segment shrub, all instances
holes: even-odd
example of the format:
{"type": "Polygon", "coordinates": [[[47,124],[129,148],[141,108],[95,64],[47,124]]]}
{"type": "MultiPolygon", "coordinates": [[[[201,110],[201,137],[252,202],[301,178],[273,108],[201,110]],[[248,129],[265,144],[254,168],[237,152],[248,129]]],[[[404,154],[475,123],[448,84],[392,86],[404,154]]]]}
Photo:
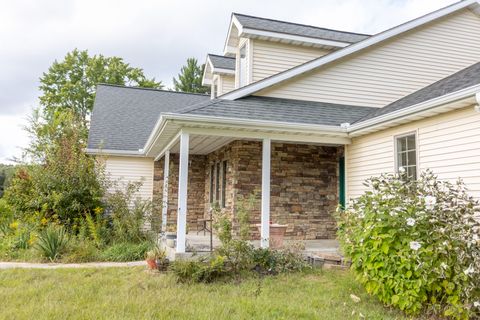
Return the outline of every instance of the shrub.
{"type": "Polygon", "coordinates": [[[147,251],[148,252],[154,245],[152,241],[145,241],[138,243],[130,243],[128,242],[116,243],[104,248],[100,254],[99,253],[99,258],[104,261],[122,262],[135,261],[143,260],[147,251]]]}
{"type": "Polygon", "coordinates": [[[73,237],[75,238],[71,238],[66,246],[64,254],[62,256],[62,262],[69,263],[77,263],[97,261],[101,258],[99,258],[100,253],[98,248],[96,244],[92,241],[88,239],[82,239],[78,237],[73,237]]]}
{"type": "Polygon", "coordinates": [[[178,260],[174,261],[171,268],[179,282],[209,283],[224,277],[228,274],[227,270],[225,267],[225,257],[217,255],[210,259],[201,259],[188,261],[186,260],[178,260]]]}
{"type": "Polygon", "coordinates": [[[47,228],[40,232],[37,245],[40,251],[43,256],[51,261],[55,261],[63,252],[65,248],[68,241],[68,238],[64,228],[62,227],[52,225],[47,227],[47,228]]]}
{"type": "Polygon", "coordinates": [[[369,179],[366,183],[370,190],[349,205],[348,209],[339,213],[339,235],[344,251],[352,259],[352,268],[368,292],[377,296],[384,303],[395,306],[409,313],[416,313],[423,308],[427,307],[434,312],[441,312],[445,315],[457,318],[465,318],[480,313],[480,245],[479,241],[480,223],[474,219],[479,212],[478,205],[466,192],[465,185],[460,181],[454,184],[439,180],[428,170],[416,181],[407,181],[404,176],[388,175],[369,179]]]}
{"type": "Polygon", "coordinates": [[[140,242],[144,241],[150,237],[149,233],[144,230],[150,225],[152,213],[152,205],[151,201],[143,200],[139,198],[135,198],[135,194],[141,186],[141,182],[137,182],[135,183],[128,183],[124,190],[118,188],[113,192],[109,193],[106,198],[107,210],[112,222],[112,236],[115,241],[120,242],[140,242]]]}

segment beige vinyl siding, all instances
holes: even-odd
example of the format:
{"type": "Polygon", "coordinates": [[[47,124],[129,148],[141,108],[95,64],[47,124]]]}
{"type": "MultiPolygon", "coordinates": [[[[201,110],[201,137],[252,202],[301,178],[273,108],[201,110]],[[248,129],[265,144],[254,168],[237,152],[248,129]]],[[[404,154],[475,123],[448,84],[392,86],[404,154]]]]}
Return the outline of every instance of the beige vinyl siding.
{"type": "Polygon", "coordinates": [[[362,184],[367,178],[385,173],[395,173],[395,136],[416,131],[417,137],[418,168],[419,172],[429,168],[441,179],[453,181],[460,177],[464,180],[473,196],[480,200],[480,113],[475,112],[472,106],[433,117],[352,139],[352,145],[347,146],[346,156],[347,168],[347,194],[350,199],[359,196],[365,192],[367,188],[362,184]]]}
{"type": "Polygon", "coordinates": [[[318,48],[302,46],[262,40],[251,40],[252,54],[252,78],[253,82],[260,80],[291,68],[324,55],[330,52],[329,50],[318,48]]]}
{"type": "Polygon", "coordinates": [[[141,181],[142,185],[136,195],[145,200],[151,200],[153,193],[153,177],[154,163],[153,159],[133,157],[108,156],[105,161],[105,171],[111,180],[117,182],[117,189],[124,189],[128,182],[134,182],[141,181]]]}
{"type": "Polygon", "coordinates": [[[465,9],[419,28],[393,38],[385,43],[381,43],[342,60],[325,66],[275,87],[263,90],[258,95],[295,99],[319,101],[374,107],[381,107],[434,82],[479,61],[480,53],[480,18],[468,9],[465,9]]]}
{"type": "Polygon", "coordinates": [[[220,75],[220,80],[218,92],[218,96],[222,95],[234,90],[235,88],[235,78],[234,76],[222,75],[221,77],[220,75]]]}

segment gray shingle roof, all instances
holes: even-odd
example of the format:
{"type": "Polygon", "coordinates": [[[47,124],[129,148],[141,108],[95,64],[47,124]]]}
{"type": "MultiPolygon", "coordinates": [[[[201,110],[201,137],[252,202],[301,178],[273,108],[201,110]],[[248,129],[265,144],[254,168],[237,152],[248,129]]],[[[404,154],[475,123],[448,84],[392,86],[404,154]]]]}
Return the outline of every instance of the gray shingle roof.
{"type": "Polygon", "coordinates": [[[214,67],[224,69],[235,70],[235,58],[233,57],[229,57],[212,54],[208,54],[208,56],[214,67]]]}
{"type": "Polygon", "coordinates": [[[186,108],[175,112],[177,113],[232,118],[258,120],[264,120],[295,123],[327,125],[332,125],[337,126],[346,122],[352,122],[362,117],[371,112],[375,108],[352,106],[328,103],[295,100],[275,98],[251,96],[236,100],[230,100],[216,99],[186,108]]]}
{"type": "Polygon", "coordinates": [[[413,105],[433,99],[480,83],[480,62],[459,71],[430,85],[400,99],[390,104],[372,112],[357,121],[360,122],[380,116],[399,110],[409,107],[413,105]]]}
{"type": "Polygon", "coordinates": [[[352,43],[358,42],[369,37],[369,35],[341,31],[328,29],[312,26],[288,22],[264,18],[257,17],[235,13],[232,13],[244,27],[254,29],[281,33],[302,36],[321,39],[352,43]]]}
{"type": "Polygon", "coordinates": [[[174,111],[210,99],[208,95],[191,94],[152,89],[104,85],[98,85],[90,127],[88,143],[88,148],[95,149],[123,150],[136,151],[144,146],[156,123],[161,113],[174,111]]]}

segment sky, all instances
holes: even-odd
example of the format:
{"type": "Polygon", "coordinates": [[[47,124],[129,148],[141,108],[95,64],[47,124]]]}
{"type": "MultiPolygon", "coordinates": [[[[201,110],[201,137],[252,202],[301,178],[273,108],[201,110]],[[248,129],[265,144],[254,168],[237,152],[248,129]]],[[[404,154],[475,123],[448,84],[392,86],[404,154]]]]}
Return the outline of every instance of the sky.
{"type": "Polygon", "coordinates": [[[232,12],[240,13],[340,30],[374,34],[455,2],[455,0],[255,0],[234,1],[230,0],[134,0],[41,0],[0,0],[0,83],[0,163],[9,163],[11,158],[21,156],[21,148],[28,146],[29,138],[23,128],[33,108],[38,106],[38,79],[55,60],[61,60],[67,53],[75,48],[88,50],[90,54],[121,57],[133,66],[142,68],[148,77],[154,77],[168,87],[172,87],[172,78],[176,76],[188,57],[195,57],[203,63],[207,53],[221,54],[232,12]]]}

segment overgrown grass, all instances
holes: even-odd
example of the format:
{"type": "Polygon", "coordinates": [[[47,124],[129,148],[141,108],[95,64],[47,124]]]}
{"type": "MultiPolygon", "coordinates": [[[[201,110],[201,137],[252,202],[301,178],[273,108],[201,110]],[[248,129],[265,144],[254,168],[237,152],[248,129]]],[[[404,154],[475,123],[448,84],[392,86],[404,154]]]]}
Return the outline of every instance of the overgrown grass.
{"type": "Polygon", "coordinates": [[[240,283],[188,284],[178,284],[172,275],[151,273],[142,268],[110,268],[106,269],[13,270],[0,271],[0,300],[2,304],[0,311],[0,319],[174,319],[361,319],[361,314],[367,319],[404,319],[400,313],[385,308],[373,298],[366,295],[365,291],[355,282],[351,274],[345,271],[331,271],[285,274],[280,276],[246,280],[240,283]],[[361,302],[356,303],[351,300],[350,293],[361,297],[361,302]]]}

